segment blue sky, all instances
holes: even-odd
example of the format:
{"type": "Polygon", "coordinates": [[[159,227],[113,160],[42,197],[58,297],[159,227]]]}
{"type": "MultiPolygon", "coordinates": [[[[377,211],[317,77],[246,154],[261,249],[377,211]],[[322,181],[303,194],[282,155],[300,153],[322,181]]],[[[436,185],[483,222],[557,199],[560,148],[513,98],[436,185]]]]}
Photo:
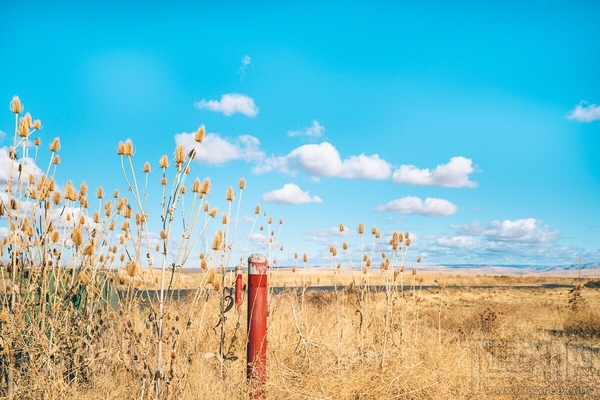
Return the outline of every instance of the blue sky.
{"type": "MultiPolygon", "coordinates": [[[[116,150],[118,141],[133,140],[139,169],[146,160],[156,167],[161,154],[172,156],[176,143],[190,147],[196,129],[204,123],[208,133],[192,166],[193,177],[210,177],[214,185],[208,201],[226,210],[225,189],[246,178],[234,251],[241,255],[265,250],[265,239],[256,227],[251,231],[256,203],[276,221],[283,218],[276,257],[281,265],[293,263],[293,253],[307,253],[311,264],[330,264],[329,248],[347,240],[356,260],[358,222],[366,224],[365,247],[372,248],[371,226],[381,230],[381,249],[394,230],[412,233],[409,260],[422,255],[424,264],[554,264],[600,261],[600,23],[600,3],[551,0],[510,2],[347,2],[123,2],[91,5],[78,2],[7,2],[0,16],[0,47],[4,56],[0,65],[0,95],[7,107],[0,117],[0,156],[5,158],[15,121],[7,103],[17,94],[27,110],[44,125],[39,135],[46,146],[55,137],[61,137],[61,163],[56,181],[126,190],[116,150]],[[340,222],[348,228],[342,236],[339,231],[340,222]]],[[[151,191],[149,214],[158,209],[160,184],[151,191]]],[[[158,171],[150,179],[161,180],[158,171]]],[[[220,229],[218,220],[210,229],[220,229]]]]}

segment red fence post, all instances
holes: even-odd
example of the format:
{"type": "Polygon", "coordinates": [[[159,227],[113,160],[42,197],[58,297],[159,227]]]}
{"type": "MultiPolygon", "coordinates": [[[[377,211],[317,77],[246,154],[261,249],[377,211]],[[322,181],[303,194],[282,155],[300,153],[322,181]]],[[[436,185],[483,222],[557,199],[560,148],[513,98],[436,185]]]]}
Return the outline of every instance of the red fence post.
{"type": "Polygon", "coordinates": [[[241,313],[241,307],[243,300],[243,292],[242,269],[242,265],[238,264],[236,268],[236,272],[235,295],[235,302],[236,310],[238,314],[238,317],[241,313]]]}
{"type": "Polygon", "coordinates": [[[266,332],[267,322],[267,282],[268,260],[264,255],[258,254],[253,254],[248,259],[248,319],[247,324],[248,332],[247,355],[247,377],[252,387],[254,398],[265,398],[264,386],[266,382],[266,371],[267,336],[266,332]]]}

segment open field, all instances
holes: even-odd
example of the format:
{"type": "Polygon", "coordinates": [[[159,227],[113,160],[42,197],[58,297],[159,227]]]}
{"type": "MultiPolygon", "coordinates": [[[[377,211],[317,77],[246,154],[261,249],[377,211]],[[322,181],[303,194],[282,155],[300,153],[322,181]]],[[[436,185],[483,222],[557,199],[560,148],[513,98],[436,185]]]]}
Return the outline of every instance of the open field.
{"type": "MultiPolygon", "coordinates": [[[[312,270],[306,271],[306,278],[327,286],[336,281],[340,286],[337,292],[290,290],[270,297],[268,325],[268,399],[303,398],[342,399],[519,398],[530,395],[539,398],[596,398],[600,393],[600,323],[596,309],[600,301],[600,289],[581,289],[575,295],[571,288],[544,286],[554,284],[573,284],[573,278],[540,276],[492,276],[406,273],[404,277],[404,297],[401,289],[373,292],[371,286],[347,287],[352,275],[312,270]],[[419,289],[436,281],[446,283],[445,288],[419,289]],[[484,289],[467,286],[495,286],[484,289]]],[[[153,398],[151,366],[156,358],[155,340],[152,332],[153,306],[142,306],[122,300],[118,313],[98,311],[90,317],[90,337],[80,349],[46,349],[41,337],[31,338],[24,348],[37,355],[18,364],[23,373],[15,374],[13,398],[70,398],[93,399],[153,398]]],[[[167,301],[165,312],[165,383],[160,398],[249,398],[251,394],[245,379],[245,301],[239,316],[233,308],[226,315],[223,342],[218,328],[221,293],[212,288],[219,279],[204,277],[204,272],[174,276],[173,282],[202,282],[197,295],[184,302],[167,301]],[[225,358],[219,357],[221,345],[225,358]]],[[[297,272],[273,271],[271,283],[293,288],[297,272]]],[[[386,283],[375,275],[369,284],[386,283]]],[[[10,337],[3,332],[4,347],[10,337]]],[[[84,328],[72,325],[71,333],[84,328]]]]}

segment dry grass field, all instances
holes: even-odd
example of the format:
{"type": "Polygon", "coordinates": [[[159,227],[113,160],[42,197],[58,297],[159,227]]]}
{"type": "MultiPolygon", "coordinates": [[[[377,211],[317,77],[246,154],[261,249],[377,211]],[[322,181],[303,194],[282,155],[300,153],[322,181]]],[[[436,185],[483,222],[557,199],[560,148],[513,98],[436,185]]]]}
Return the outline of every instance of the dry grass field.
{"type": "MultiPolygon", "coordinates": [[[[474,398],[483,399],[536,397],[541,398],[596,398],[600,393],[600,322],[596,308],[600,300],[600,290],[543,287],[552,283],[577,285],[577,279],[569,278],[437,274],[431,277],[406,274],[404,289],[373,291],[372,286],[339,286],[337,291],[312,290],[302,293],[300,284],[293,290],[294,274],[290,271],[272,271],[271,283],[290,288],[270,296],[268,323],[268,366],[267,397],[275,399],[390,399],[474,398]],[[438,280],[445,288],[424,289],[429,279],[438,280]],[[468,287],[481,285],[495,287],[482,289],[468,287]]],[[[16,324],[17,315],[2,322],[2,346],[19,346],[29,354],[26,359],[15,360],[12,398],[154,399],[152,377],[156,354],[152,306],[121,300],[121,309],[115,312],[100,308],[86,320],[69,328],[70,335],[85,331],[87,336],[67,339],[61,348],[48,348],[44,336],[11,338],[5,330],[8,323],[16,324]]],[[[175,277],[174,282],[194,281],[200,284],[185,301],[168,301],[165,311],[165,382],[159,397],[168,399],[221,398],[252,398],[251,392],[246,382],[246,302],[239,316],[233,308],[226,312],[224,342],[219,330],[221,291],[216,291],[208,273],[191,273],[175,277]]],[[[308,275],[326,285],[334,279],[332,271],[311,271],[308,275]]],[[[3,378],[0,388],[6,396],[6,382],[3,378]]]]}

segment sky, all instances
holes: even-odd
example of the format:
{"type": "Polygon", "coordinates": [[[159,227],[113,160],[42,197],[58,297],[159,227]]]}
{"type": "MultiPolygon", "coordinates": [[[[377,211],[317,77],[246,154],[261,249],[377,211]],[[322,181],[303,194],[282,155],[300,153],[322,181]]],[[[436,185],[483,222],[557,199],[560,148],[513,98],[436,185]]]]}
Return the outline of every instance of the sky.
{"type": "MultiPolygon", "coordinates": [[[[0,115],[0,164],[5,166],[14,131],[14,116],[7,105],[18,94],[27,112],[42,120],[41,139],[45,150],[55,136],[61,139],[61,162],[55,177],[59,185],[85,182],[91,187],[128,192],[117,151],[118,142],[131,138],[135,148],[134,162],[140,175],[144,161],[152,165],[148,203],[149,227],[156,234],[160,228],[151,218],[160,212],[160,156],[172,157],[176,144],[193,149],[195,131],[203,124],[207,133],[191,166],[191,178],[212,179],[209,203],[225,213],[227,186],[236,190],[235,258],[258,252],[273,254],[280,266],[295,264],[294,254],[307,254],[310,265],[358,263],[360,243],[366,251],[386,251],[393,231],[410,232],[409,265],[420,256],[425,265],[477,264],[492,265],[557,265],[600,261],[600,3],[593,1],[422,1],[185,2],[176,0],[168,2],[92,2],[54,1],[4,2],[0,16],[0,96],[7,108],[0,115]],[[274,244],[268,246],[268,217],[273,217],[274,244]],[[238,186],[240,177],[247,182],[240,201],[238,186]],[[341,255],[342,242],[348,242],[350,257],[341,255]],[[378,243],[370,232],[374,226],[382,233],[378,243]],[[335,245],[340,255],[332,261],[330,247],[335,245]],[[365,235],[357,235],[359,221],[365,225],[365,235]]],[[[218,217],[209,228],[210,233],[222,228],[218,217]]],[[[200,239],[194,251],[206,251],[200,239]]],[[[39,165],[49,162],[40,154],[39,165]]]]}

